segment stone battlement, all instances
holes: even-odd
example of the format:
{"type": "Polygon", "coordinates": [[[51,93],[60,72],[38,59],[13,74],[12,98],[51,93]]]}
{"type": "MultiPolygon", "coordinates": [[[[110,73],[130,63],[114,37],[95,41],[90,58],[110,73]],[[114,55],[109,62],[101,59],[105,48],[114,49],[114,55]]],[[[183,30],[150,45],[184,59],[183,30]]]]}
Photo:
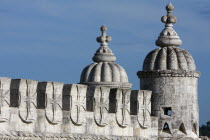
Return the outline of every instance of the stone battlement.
{"type": "Polygon", "coordinates": [[[28,135],[44,137],[53,137],[57,135],[62,136],[68,135],[70,137],[78,136],[82,134],[83,138],[86,135],[100,136],[108,138],[123,136],[127,137],[150,138],[155,138],[158,134],[157,118],[150,116],[151,108],[151,91],[141,90],[135,90],[116,88],[112,89],[112,88],[93,86],[88,86],[80,84],[66,84],[55,82],[40,82],[32,80],[20,79],[13,79],[1,77],[0,82],[1,109],[0,116],[0,131],[3,136],[13,136],[13,134],[20,135],[28,135]]]}

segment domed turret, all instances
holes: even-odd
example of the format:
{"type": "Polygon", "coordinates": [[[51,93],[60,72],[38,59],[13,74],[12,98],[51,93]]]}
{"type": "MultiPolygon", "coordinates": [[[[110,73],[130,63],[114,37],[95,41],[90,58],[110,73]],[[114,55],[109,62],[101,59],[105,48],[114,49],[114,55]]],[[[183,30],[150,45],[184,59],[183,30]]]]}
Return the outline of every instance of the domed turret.
{"type": "Polygon", "coordinates": [[[98,37],[97,36],[97,41],[102,44],[101,45],[100,48],[97,50],[93,58],[92,58],[95,63],[93,63],[84,68],[81,75],[80,83],[92,86],[105,86],[113,88],[118,88],[116,87],[123,88],[131,88],[131,84],[128,82],[128,78],[126,73],[124,69],[118,64],[115,63],[116,58],[109,47],[108,46],[108,42],[112,41],[111,40],[111,37],[106,35],[107,27],[103,25],[101,28],[102,34],[102,36],[98,37]]]}
{"type": "Polygon", "coordinates": [[[162,22],[165,23],[165,27],[161,33],[156,41],[156,45],[160,47],[152,51],[146,56],[143,66],[143,70],[138,72],[138,76],[140,79],[140,86],[141,90],[152,90],[152,106],[151,110],[152,115],[157,116],[158,118],[159,139],[176,139],[180,138],[185,139],[197,139],[199,135],[198,95],[197,94],[197,84],[200,73],[196,71],[196,66],[192,57],[190,53],[178,47],[182,44],[182,42],[177,34],[172,25],[176,23],[176,17],[172,16],[172,11],[175,9],[171,3],[166,6],[167,14],[161,18],[162,22]]]}
{"type": "Polygon", "coordinates": [[[182,49],[178,47],[182,44],[182,42],[179,37],[175,30],[173,28],[173,24],[177,23],[176,22],[176,18],[172,14],[173,9],[174,11],[174,7],[170,2],[166,7],[167,12],[167,16],[162,16],[161,20],[164,24],[165,22],[165,27],[161,33],[156,41],[156,45],[161,47],[154,50],[150,52],[147,56],[144,61],[143,68],[144,71],[153,70],[179,70],[192,71],[196,71],[196,66],[192,57],[191,54],[183,49],[182,49]]]}

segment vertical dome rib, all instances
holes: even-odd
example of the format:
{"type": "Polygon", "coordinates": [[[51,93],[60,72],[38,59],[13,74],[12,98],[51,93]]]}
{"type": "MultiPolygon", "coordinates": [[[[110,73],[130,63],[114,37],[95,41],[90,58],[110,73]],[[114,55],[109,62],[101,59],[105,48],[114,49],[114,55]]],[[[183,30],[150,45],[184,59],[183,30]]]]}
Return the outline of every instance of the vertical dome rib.
{"type": "Polygon", "coordinates": [[[151,60],[153,53],[157,50],[154,50],[150,52],[146,57],[143,64],[143,69],[148,70],[149,70],[150,66],[150,63],[149,63],[151,60]]]}
{"type": "Polygon", "coordinates": [[[118,68],[112,63],[108,63],[111,69],[112,73],[112,81],[115,82],[120,82],[120,72],[118,68]]]}
{"type": "Polygon", "coordinates": [[[85,67],[82,72],[80,79],[80,82],[84,82],[85,80],[86,75],[87,71],[87,69],[88,69],[90,65],[86,67],[85,67]]]}
{"type": "Polygon", "coordinates": [[[178,69],[178,62],[176,53],[172,47],[168,47],[167,54],[168,52],[167,63],[167,69],[174,70],[178,69]]]}
{"type": "Polygon", "coordinates": [[[96,64],[97,63],[94,63],[89,65],[86,67],[87,68],[83,70],[84,74],[83,72],[84,77],[82,78],[81,76],[81,79],[85,80],[81,82],[88,81],[89,81],[89,77],[92,69],[96,64]]]}
{"type": "Polygon", "coordinates": [[[102,67],[101,72],[101,81],[104,82],[111,82],[112,80],[112,75],[110,66],[106,63],[108,62],[105,62],[103,63],[101,69],[102,67]]]}
{"type": "Polygon", "coordinates": [[[101,71],[100,71],[102,63],[98,63],[98,65],[96,62],[96,64],[92,69],[90,72],[89,76],[87,81],[90,82],[96,81],[100,81],[100,77],[101,71]]]}
{"type": "Polygon", "coordinates": [[[117,66],[120,72],[120,76],[121,82],[128,82],[127,75],[125,71],[122,67],[115,63],[115,66],[117,66]]]}
{"type": "Polygon", "coordinates": [[[156,68],[159,70],[166,70],[167,68],[167,64],[166,66],[167,60],[166,62],[167,59],[166,48],[162,48],[159,52],[157,59],[159,59],[156,64],[156,68]]]}
{"type": "Polygon", "coordinates": [[[181,70],[188,70],[188,67],[186,59],[183,53],[182,54],[182,50],[180,49],[175,48],[175,50],[177,54],[178,61],[179,67],[181,70]]]}
{"type": "MultiPolygon", "coordinates": [[[[159,69],[159,65],[158,67],[160,58],[161,53],[160,53],[162,50],[163,49],[159,49],[157,54],[154,59],[154,61],[155,59],[153,66],[153,70],[158,70],[159,69]]],[[[152,62],[153,60],[153,59],[151,60],[152,62]]]]}
{"type": "Polygon", "coordinates": [[[93,72],[94,77],[93,75],[93,80],[90,82],[94,82],[92,81],[97,82],[101,81],[101,71],[102,63],[100,62],[99,64],[95,66],[94,73],[93,72]]]}
{"type": "Polygon", "coordinates": [[[153,51],[155,52],[151,55],[151,59],[149,63],[149,68],[146,70],[151,70],[155,69],[155,65],[157,57],[158,54],[161,49],[159,48],[153,51]]]}
{"type": "Polygon", "coordinates": [[[188,69],[193,70],[191,71],[196,71],[196,66],[194,61],[192,57],[189,53],[190,52],[188,52],[184,50],[182,51],[186,59],[188,65],[188,69]]]}

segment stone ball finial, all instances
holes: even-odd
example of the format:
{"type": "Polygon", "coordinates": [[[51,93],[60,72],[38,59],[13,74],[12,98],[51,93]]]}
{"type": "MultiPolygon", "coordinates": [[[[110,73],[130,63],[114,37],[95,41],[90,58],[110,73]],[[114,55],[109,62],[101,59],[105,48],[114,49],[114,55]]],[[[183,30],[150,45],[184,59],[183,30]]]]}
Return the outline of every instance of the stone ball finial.
{"type": "Polygon", "coordinates": [[[111,37],[106,35],[106,31],[109,29],[104,25],[102,25],[100,29],[102,31],[102,35],[98,37],[97,36],[97,40],[96,38],[97,42],[100,42],[98,43],[104,44],[104,45],[112,40],[111,37]]]}
{"type": "Polygon", "coordinates": [[[104,25],[102,25],[100,29],[102,31],[107,31],[109,29],[104,25]]]}
{"type": "Polygon", "coordinates": [[[176,17],[175,18],[172,14],[173,9],[174,11],[174,5],[173,7],[172,3],[170,3],[166,6],[167,14],[166,16],[162,16],[161,21],[164,23],[166,23],[166,25],[171,24],[175,24],[177,20],[176,17]]]}

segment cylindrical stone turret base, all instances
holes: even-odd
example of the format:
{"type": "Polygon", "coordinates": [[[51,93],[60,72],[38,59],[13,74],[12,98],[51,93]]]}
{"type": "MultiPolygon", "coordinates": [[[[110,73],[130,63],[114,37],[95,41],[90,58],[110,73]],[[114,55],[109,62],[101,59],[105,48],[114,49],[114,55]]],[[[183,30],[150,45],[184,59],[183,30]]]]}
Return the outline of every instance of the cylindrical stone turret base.
{"type": "Polygon", "coordinates": [[[152,90],[152,115],[158,117],[159,138],[167,139],[168,138],[178,138],[180,137],[196,139],[199,137],[199,116],[197,88],[198,84],[198,78],[200,74],[199,72],[174,71],[141,71],[137,73],[140,79],[140,86],[141,90],[152,90]]]}

